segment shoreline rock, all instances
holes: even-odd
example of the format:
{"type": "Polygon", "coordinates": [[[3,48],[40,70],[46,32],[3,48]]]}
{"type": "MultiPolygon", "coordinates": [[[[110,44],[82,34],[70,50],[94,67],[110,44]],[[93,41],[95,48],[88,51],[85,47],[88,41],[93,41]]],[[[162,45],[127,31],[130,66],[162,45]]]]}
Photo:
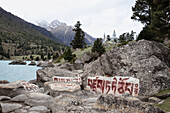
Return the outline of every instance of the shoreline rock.
{"type": "Polygon", "coordinates": [[[36,62],[32,61],[31,62],[29,65],[30,66],[35,66],[36,64],[36,62]]]}
{"type": "Polygon", "coordinates": [[[26,65],[27,63],[26,62],[21,60],[16,60],[18,61],[13,61],[8,64],[10,65],[26,65]]]}

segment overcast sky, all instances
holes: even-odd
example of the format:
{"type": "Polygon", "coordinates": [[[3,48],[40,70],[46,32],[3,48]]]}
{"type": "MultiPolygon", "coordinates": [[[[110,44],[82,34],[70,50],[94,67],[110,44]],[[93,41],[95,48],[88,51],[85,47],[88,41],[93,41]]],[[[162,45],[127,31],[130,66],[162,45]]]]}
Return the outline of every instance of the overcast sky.
{"type": "Polygon", "coordinates": [[[86,32],[92,36],[97,38],[99,37],[103,37],[104,33],[107,35],[112,35],[114,30],[116,31],[117,37],[123,33],[125,32],[129,32],[133,29],[138,34],[141,30],[143,26],[140,22],[137,22],[130,19],[130,18],[132,14],[131,7],[135,5],[135,0],[0,0],[0,7],[9,12],[22,18],[27,21],[35,24],[37,20],[47,20],[45,21],[50,22],[53,20],[57,19],[62,22],[64,22],[70,25],[74,26],[77,21],[80,21],[82,24],[82,29],[86,32]]]}

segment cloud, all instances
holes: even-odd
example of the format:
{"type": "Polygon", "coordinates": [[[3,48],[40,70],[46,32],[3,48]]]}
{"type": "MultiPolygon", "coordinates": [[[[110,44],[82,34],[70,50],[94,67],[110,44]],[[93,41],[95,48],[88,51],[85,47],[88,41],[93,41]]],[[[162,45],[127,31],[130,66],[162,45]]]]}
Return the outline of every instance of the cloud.
{"type": "Polygon", "coordinates": [[[0,0],[0,6],[6,10],[26,20],[27,21],[34,23],[38,20],[44,19],[45,20],[49,22],[53,20],[57,19],[68,24],[73,26],[76,22],[76,21],[80,20],[81,21],[83,30],[95,37],[103,37],[104,32],[105,33],[111,35],[112,35],[114,29],[116,30],[117,36],[125,32],[129,32],[133,30],[139,33],[142,28],[143,24],[142,26],[139,22],[133,22],[130,18],[132,14],[131,7],[134,5],[135,1],[133,0],[0,0]]]}

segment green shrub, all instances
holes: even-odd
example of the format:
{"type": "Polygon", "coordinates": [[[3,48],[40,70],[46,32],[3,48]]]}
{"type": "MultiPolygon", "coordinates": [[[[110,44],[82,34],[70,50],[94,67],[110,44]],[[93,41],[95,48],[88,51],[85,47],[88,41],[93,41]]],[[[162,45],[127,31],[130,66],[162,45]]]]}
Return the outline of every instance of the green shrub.
{"type": "Polygon", "coordinates": [[[93,47],[92,48],[92,52],[96,52],[99,53],[100,57],[105,51],[105,47],[104,49],[103,43],[101,38],[97,38],[97,39],[94,43],[93,47]]]}
{"type": "Polygon", "coordinates": [[[74,54],[72,54],[70,47],[67,47],[64,52],[63,54],[63,58],[68,61],[70,62],[75,56],[76,58],[76,55],[74,54]]]}

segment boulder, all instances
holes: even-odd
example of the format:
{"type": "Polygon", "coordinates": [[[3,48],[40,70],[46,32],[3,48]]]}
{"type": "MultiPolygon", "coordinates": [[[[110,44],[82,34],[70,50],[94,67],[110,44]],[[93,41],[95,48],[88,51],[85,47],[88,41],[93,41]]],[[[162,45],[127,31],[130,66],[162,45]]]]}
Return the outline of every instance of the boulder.
{"type": "Polygon", "coordinates": [[[25,102],[27,105],[34,106],[44,106],[48,108],[49,107],[51,102],[53,98],[53,97],[50,96],[42,93],[30,93],[26,95],[28,99],[25,100],[25,102]]]}
{"type": "Polygon", "coordinates": [[[54,64],[51,62],[46,61],[42,61],[38,63],[37,66],[40,67],[54,67],[54,64]]]}
{"type": "Polygon", "coordinates": [[[169,70],[170,66],[169,61],[170,63],[170,51],[167,47],[162,44],[155,42],[143,40],[141,40],[137,42],[132,42],[126,45],[120,47],[114,48],[104,54],[95,61],[90,63],[90,64],[85,65],[84,71],[84,75],[83,77],[85,82],[84,83],[84,87],[86,84],[86,80],[88,76],[94,76],[98,75],[109,76],[127,76],[137,78],[140,80],[140,86],[139,95],[148,96],[150,96],[156,94],[160,91],[166,89],[170,89],[170,75],[169,70]]]}
{"type": "Polygon", "coordinates": [[[19,61],[13,61],[8,64],[10,65],[26,65],[26,62],[21,60],[17,60],[19,61]]]}
{"type": "Polygon", "coordinates": [[[29,65],[31,66],[35,66],[36,64],[36,62],[32,61],[31,62],[29,65]]]}
{"type": "Polygon", "coordinates": [[[84,108],[83,110],[82,105],[83,104],[81,100],[82,99],[77,98],[76,96],[70,95],[61,95],[55,98],[54,99],[52,102],[50,109],[52,110],[52,113],[63,112],[73,112],[71,111],[78,112],[83,112],[84,108]]]}
{"type": "Polygon", "coordinates": [[[13,111],[22,107],[22,105],[17,103],[1,103],[2,111],[3,113],[7,113],[13,111]]]}
{"type": "Polygon", "coordinates": [[[9,100],[11,100],[11,97],[5,96],[0,96],[0,101],[9,100]]]}
{"type": "Polygon", "coordinates": [[[72,70],[76,70],[76,66],[75,68],[74,65],[69,63],[65,63],[61,65],[60,68],[61,69],[66,69],[72,71],[72,70]]]}
{"type": "Polygon", "coordinates": [[[27,94],[21,94],[17,96],[16,96],[11,99],[11,101],[18,102],[25,102],[26,98],[27,99],[29,98],[25,95],[27,94]]]}
{"type": "Polygon", "coordinates": [[[18,109],[14,111],[16,112],[14,113],[28,113],[28,111],[24,109],[18,109]]]}
{"type": "Polygon", "coordinates": [[[21,86],[21,82],[26,82],[23,80],[17,80],[19,81],[15,81],[10,83],[4,84],[0,84],[0,95],[4,96],[8,96],[13,97],[22,93],[26,93],[26,92],[22,85],[21,86]]]}
{"type": "Polygon", "coordinates": [[[45,68],[37,70],[37,81],[45,82],[50,81],[52,81],[52,77],[55,76],[71,77],[78,76],[76,75],[82,74],[78,71],[70,71],[66,69],[61,69],[58,67],[52,67],[54,68],[49,67],[47,68],[45,68]]]}
{"type": "Polygon", "coordinates": [[[89,62],[91,60],[91,56],[89,54],[88,55],[86,51],[82,56],[80,60],[84,62],[85,63],[89,62]]]}
{"type": "Polygon", "coordinates": [[[61,94],[69,94],[78,95],[76,96],[81,95],[82,95],[81,88],[79,84],[77,83],[70,83],[56,82],[45,82],[44,85],[46,91],[49,91],[51,96],[55,97],[61,94]]]}
{"type": "Polygon", "coordinates": [[[77,70],[83,70],[84,67],[84,63],[75,63],[77,62],[73,63],[73,65],[76,69],[77,70]]]}
{"type": "Polygon", "coordinates": [[[9,83],[7,80],[0,80],[0,84],[4,84],[9,83]]]}
{"type": "Polygon", "coordinates": [[[28,110],[31,111],[36,111],[42,113],[47,113],[48,112],[48,108],[44,106],[36,106],[32,107],[28,110]]]}
{"type": "Polygon", "coordinates": [[[27,113],[40,113],[42,112],[34,111],[30,111],[30,112],[27,113]]]}
{"type": "Polygon", "coordinates": [[[80,62],[76,62],[74,63],[70,64],[72,63],[65,63],[63,64],[58,68],[62,69],[66,69],[71,71],[76,70],[82,70],[84,67],[84,63],[80,62]]]}
{"type": "Polygon", "coordinates": [[[100,96],[93,107],[94,107],[94,109],[102,110],[106,110],[108,112],[113,110],[114,109],[118,110],[119,112],[122,111],[132,113],[142,113],[140,112],[149,113],[147,112],[156,113],[164,113],[164,111],[163,111],[157,107],[154,106],[150,104],[145,102],[141,102],[138,98],[134,97],[118,97],[111,95],[103,95],[101,96],[100,96]]]}

